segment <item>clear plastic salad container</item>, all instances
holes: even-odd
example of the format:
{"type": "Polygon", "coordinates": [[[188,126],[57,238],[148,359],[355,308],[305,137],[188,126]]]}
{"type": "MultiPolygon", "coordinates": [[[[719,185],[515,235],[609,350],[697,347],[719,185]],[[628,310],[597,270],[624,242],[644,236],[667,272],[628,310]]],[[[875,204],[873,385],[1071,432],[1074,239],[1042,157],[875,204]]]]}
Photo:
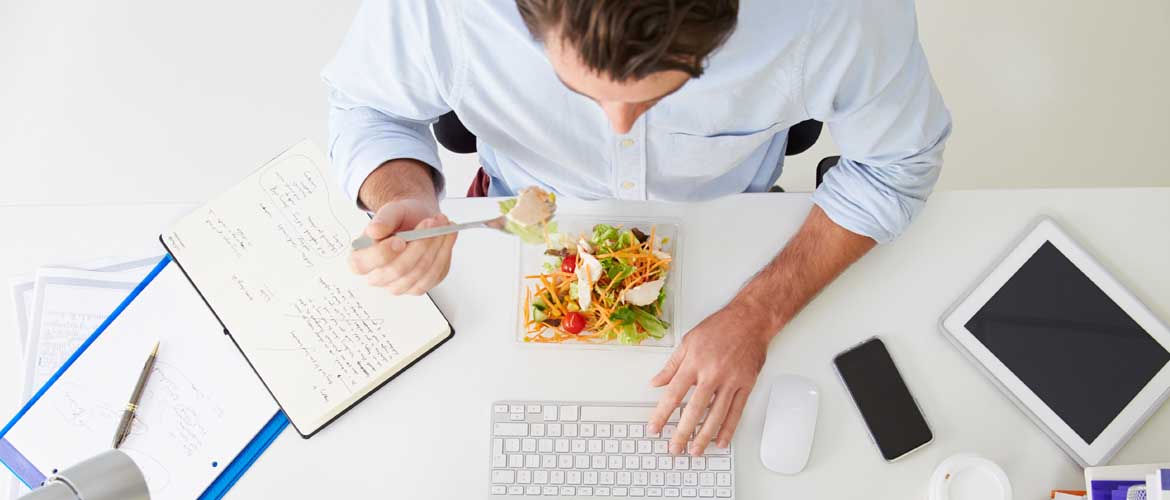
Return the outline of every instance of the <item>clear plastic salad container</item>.
{"type": "MultiPolygon", "coordinates": [[[[602,216],[558,215],[555,219],[556,233],[570,235],[575,242],[580,235],[592,235],[594,225],[605,224],[627,230],[638,229],[647,235],[654,231],[657,248],[671,255],[670,264],[663,287],[665,295],[658,318],[666,323],[665,332],[661,338],[646,337],[638,344],[623,343],[618,339],[604,340],[578,340],[572,339],[560,342],[538,342],[526,339],[529,335],[524,313],[526,292],[531,287],[534,291],[540,281],[524,277],[546,273],[546,263],[555,266],[560,258],[545,253],[548,248],[546,244],[520,244],[515,328],[514,339],[518,343],[545,348],[627,349],[642,350],[671,350],[676,346],[681,335],[676,326],[676,312],[681,285],[679,269],[681,262],[681,228],[678,219],[647,217],[643,218],[602,216]]],[[[587,329],[582,334],[590,333],[587,329]]]]}

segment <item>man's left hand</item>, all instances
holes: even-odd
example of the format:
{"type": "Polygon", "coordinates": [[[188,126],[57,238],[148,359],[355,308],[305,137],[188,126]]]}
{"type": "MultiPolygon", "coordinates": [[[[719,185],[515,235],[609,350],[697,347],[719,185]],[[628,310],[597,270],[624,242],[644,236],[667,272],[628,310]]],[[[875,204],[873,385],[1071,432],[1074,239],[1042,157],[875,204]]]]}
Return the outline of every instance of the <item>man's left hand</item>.
{"type": "Polygon", "coordinates": [[[768,344],[774,333],[760,313],[739,301],[734,301],[707,318],[687,334],[664,367],[651,381],[653,387],[668,385],[649,423],[650,433],[660,433],[670,414],[677,408],[693,385],[695,390],[683,413],[670,445],[671,453],[682,454],[693,431],[700,428],[688,453],[700,456],[714,437],[718,447],[728,447],[766,357],[768,344]],[[699,428],[705,412],[707,417],[699,428]]]}

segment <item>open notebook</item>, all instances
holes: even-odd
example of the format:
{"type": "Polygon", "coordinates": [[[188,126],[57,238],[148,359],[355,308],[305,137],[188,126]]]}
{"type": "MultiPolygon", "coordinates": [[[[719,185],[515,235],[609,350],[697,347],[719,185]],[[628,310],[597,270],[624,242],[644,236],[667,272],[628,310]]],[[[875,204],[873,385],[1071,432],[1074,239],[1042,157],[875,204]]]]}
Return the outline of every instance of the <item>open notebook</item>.
{"type": "Polygon", "coordinates": [[[364,277],[353,275],[348,267],[349,241],[364,230],[368,220],[321,170],[326,161],[320,150],[306,140],[280,155],[240,184],[184,218],[159,238],[207,303],[299,433],[309,437],[453,335],[453,329],[428,296],[395,296],[366,284],[364,277]]]}

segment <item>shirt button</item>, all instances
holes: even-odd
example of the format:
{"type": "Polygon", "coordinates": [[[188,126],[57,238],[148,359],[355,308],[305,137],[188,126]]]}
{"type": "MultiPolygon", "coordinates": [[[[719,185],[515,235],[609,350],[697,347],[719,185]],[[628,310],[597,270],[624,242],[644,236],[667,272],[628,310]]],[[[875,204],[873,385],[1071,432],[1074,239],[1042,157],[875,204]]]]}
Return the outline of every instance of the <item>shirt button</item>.
{"type": "Polygon", "coordinates": [[[628,148],[634,145],[634,140],[630,139],[625,139],[620,142],[620,145],[624,148],[628,148]]]}
{"type": "Polygon", "coordinates": [[[634,188],[635,187],[635,183],[631,181],[626,181],[622,183],[622,188],[626,190],[630,190],[634,188]]]}

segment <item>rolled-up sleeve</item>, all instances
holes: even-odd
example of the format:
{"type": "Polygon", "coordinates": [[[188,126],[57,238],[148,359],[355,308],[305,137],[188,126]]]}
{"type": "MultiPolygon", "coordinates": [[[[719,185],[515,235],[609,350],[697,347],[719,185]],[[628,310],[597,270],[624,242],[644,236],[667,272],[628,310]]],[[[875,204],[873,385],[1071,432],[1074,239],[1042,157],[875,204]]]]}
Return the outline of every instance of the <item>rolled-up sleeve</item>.
{"type": "Polygon", "coordinates": [[[357,203],[358,191],[368,175],[387,161],[394,159],[414,159],[434,168],[437,190],[442,192],[443,180],[436,144],[428,125],[451,109],[458,66],[448,41],[450,17],[438,12],[443,3],[417,0],[366,0],[362,4],[348,33],[334,58],[321,73],[328,88],[329,107],[330,157],[345,192],[357,203]]]}
{"type": "Polygon", "coordinates": [[[836,166],[828,171],[821,186],[814,192],[813,199],[837,225],[885,244],[902,233],[923,207],[938,178],[942,163],[945,143],[951,131],[951,117],[934,82],[918,38],[913,3],[908,0],[841,0],[832,3],[815,19],[804,68],[803,89],[808,115],[826,123],[843,157],[836,166]]]}

